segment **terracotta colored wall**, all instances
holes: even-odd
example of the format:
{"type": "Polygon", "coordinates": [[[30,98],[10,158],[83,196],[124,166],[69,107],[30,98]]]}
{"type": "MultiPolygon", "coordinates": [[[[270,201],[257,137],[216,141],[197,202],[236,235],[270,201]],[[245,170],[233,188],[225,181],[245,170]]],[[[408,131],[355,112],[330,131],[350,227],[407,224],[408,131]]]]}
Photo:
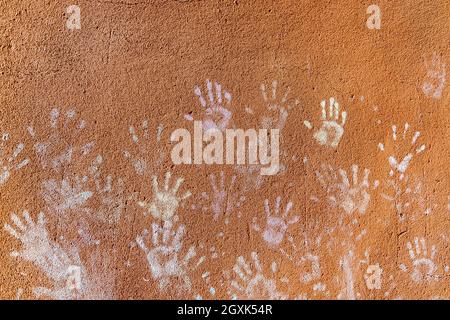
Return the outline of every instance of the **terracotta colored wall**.
{"type": "Polygon", "coordinates": [[[153,298],[243,298],[374,299],[449,298],[449,93],[445,77],[449,58],[449,1],[239,1],[8,1],[0,1],[0,132],[2,136],[0,159],[0,267],[0,297],[5,299],[68,298],[148,299],[153,298]],[[280,173],[261,177],[258,165],[173,165],[170,136],[176,128],[193,129],[190,119],[211,121],[221,128],[280,128],[280,173]],[[381,9],[381,29],[369,29],[367,8],[374,3],[381,9]],[[74,16],[65,9],[73,3],[81,8],[81,29],[68,29],[66,22],[74,16]],[[222,103],[208,103],[207,80],[221,85],[222,103]],[[321,100],[328,111],[330,96],[338,101],[340,110],[321,119],[321,100]],[[167,192],[164,188],[165,172],[172,172],[167,192]],[[176,193],[171,188],[181,176],[184,180],[176,193]],[[207,100],[202,108],[199,89],[207,100]],[[267,101],[263,97],[261,83],[267,91],[267,101]],[[273,98],[272,84],[277,84],[273,98]]]}

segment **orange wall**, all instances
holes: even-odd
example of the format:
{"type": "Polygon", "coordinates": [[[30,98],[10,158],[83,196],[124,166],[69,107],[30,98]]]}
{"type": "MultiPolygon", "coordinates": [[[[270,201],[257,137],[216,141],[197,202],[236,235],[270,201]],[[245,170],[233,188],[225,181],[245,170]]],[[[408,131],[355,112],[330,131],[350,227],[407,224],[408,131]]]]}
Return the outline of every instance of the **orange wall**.
{"type": "Polygon", "coordinates": [[[0,133],[2,137],[0,161],[0,239],[0,297],[6,299],[112,298],[116,299],[203,298],[412,299],[449,298],[449,99],[446,71],[449,60],[449,1],[236,1],[115,1],[9,1],[0,3],[0,133]],[[221,129],[280,128],[280,173],[261,177],[258,165],[173,165],[171,134],[177,128],[194,129],[189,119],[211,122],[221,129]],[[368,6],[375,3],[381,11],[381,28],[367,28],[368,6]],[[65,11],[71,3],[80,6],[81,29],[68,29],[74,13],[65,11]],[[330,96],[337,100],[340,110],[322,119],[321,100],[328,111],[330,96]],[[218,82],[223,102],[208,99],[208,78],[215,95],[218,82]],[[165,172],[171,172],[168,191],[164,189],[165,172]],[[180,176],[184,179],[176,193],[172,188],[180,176]],[[205,98],[205,108],[198,96],[199,91],[205,98]],[[263,83],[267,98],[261,93],[263,83]]]}

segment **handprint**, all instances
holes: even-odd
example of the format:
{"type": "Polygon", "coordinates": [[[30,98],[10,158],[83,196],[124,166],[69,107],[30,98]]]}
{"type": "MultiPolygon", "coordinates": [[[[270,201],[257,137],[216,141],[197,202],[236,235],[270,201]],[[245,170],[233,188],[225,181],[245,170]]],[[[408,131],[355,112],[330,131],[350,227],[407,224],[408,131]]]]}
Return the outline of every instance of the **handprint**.
{"type": "Polygon", "coordinates": [[[26,261],[34,263],[48,275],[52,280],[56,281],[65,280],[67,276],[67,268],[71,265],[71,261],[68,255],[55,243],[49,237],[45,225],[45,218],[42,212],[38,215],[37,224],[32,220],[28,211],[23,211],[23,216],[24,222],[15,214],[10,215],[15,227],[15,228],[8,224],[4,224],[4,229],[12,236],[21,241],[22,247],[22,251],[13,251],[11,255],[14,257],[19,257],[26,261]]]}
{"type": "MultiPolygon", "coordinates": [[[[152,248],[150,249],[146,246],[144,239],[149,233],[145,229],[143,235],[136,238],[136,242],[140,248],[146,255],[153,279],[158,281],[160,290],[165,290],[172,280],[182,279],[183,283],[182,288],[186,290],[190,290],[191,282],[188,273],[188,265],[190,260],[196,256],[195,246],[191,246],[183,257],[181,257],[181,252],[183,245],[182,240],[185,230],[184,225],[180,225],[176,231],[173,230],[173,224],[169,221],[165,221],[162,229],[157,223],[152,223],[152,248]]],[[[204,262],[201,257],[198,264],[204,262]]]]}
{"type": "Polygon", "coordinates": [[[43,190],[42,191],[43,197],[48,207],[56,212],[64,213],[68,210],[73,210],[82,207],[87,200],[92,197],[92,191],[85,189],[86,180],[76,175],[73,179],[65,178],[60,181],[53,179],[48,180],[43,182],[43,190]]]}
{"type": "MultiPolygon", "coordinates": [[[[364,177],[358,182],[358,165],[351,165],[352,175],[352,182],[350,183],[346,171],[342,169],[337,169],[340,176],[340,181],[334,169],[331,166],[321,165],[321,171],[316,171],[317,178],[322,187],[326,190],[329,199],[333,204],[341,207],[347,214],[351,214],[357,210],[361,214],[365,213],[370,199],[370,195],[368,192],[369,187],[370,187],[368,178],[370,173],[369,169],[364,169],[364,177]]],[[[375,182],[374,188],[378,187],[378,182],[375,182]]]]}
{"type": "Polygon", "coordinates": [[[392,139],[388,140],[388,143],[385,144],[381,143],[378,144],[378,148],[383,152],[390,152],[388,159],[391,169],[389,175],[393,176],[395,172],[399,172],[401,174],[400,178],[402,179],[404,174],[409,166],[412,159],[415,154],[419,154],[423,152],[426,148],[424,144],[417,146],[418,139],[420,136],[420,131],[415,131],[411,139],[410,143],[406,142],[410,127],[409,123],[405,123],[403,132],[400,137],[398,136],[397,127],[396,125],[392,125],[392,139]],[[398,140],[396,139],[401,138],[398,140]]]}
{"type": "MultiPolygon", "coordinates": [[[[275,247],[280,245],[283,240],[289,225],[298,222],[299,218],[298,216],[292,216],[289,220],[288,217],[289,213],[292,207],[292,202],[288,202],[282,215],[280,211],[281,203],[281,197],[277,196],[275,203],[275,210],[272,214],[271,212],[268,199],[265,199],[264,205],[264,209],[266,216],[266,225],[264,230],[262,234],[264,240],[271,246],[275,247]]],[[[253,228],[257,231],[261,231],[260,226],[256,223],[256,219],[254,219],[253,224],[253,228]]]]}
{"type": "Polygon", "coordinates": [[[318,282],[322,276],[320,260],[316,252],[322,248],[322,237],[320,236],[312,240],[305,234],[304,239],[301,243],[301,246],[295,242],[293,237],[289,235],[287,241],[290,246],[280,249],[280,252],[296,266],[300,272],[300,281],[306,284],[314,281],[314,285],[318,285],[318,282]]]}
{"type": "Polygon", "coordinates": [[[169,181],[171,177],[171,172],[166,172],[165,177],[164,190],[159,190],[158,186],[157,177],[153,176],[152,180],[153,196],[152,202],[149,204],[144,201],[139,201],[138,204],[142,207],[147,209],[150,214],[154,217],[158,219],[167,220],[171,219],[175,215],[181,201],[191,196],[191,192],[187,191],[183,196],[179,197],[177,196],[177,192],[179,188],[184,180],[183,178],[178,178],[176,181],[174,186],[169,190],[169,181]]]}
{"type": "Polygon", "coordinates": [[[149,121],[145,118],[139,127],[137,127],[130,125],[128,129],[131,140],[130,148],[123,151],[124,156],[131,164],[138,175],[153,173],[156,169],[163,161],[165,156],[165,152],[159,148],[159,144],[161,141],[161,137],[164,128],[162,124],[157,125],[153,133],[150,129],[149,121]],[[155,143],[158,147],[155,153],[155,143]]]}
{"type": "MultiPolygon", "coordinates": [[[[227,128],[232,115],[232,114],[229,110],[232,98],[230,93],[225,90],[222,91],[221,83],[214,82],[214,89],[213,84],[210,80],[206,80],[207,100],[204,96],[200,87],[195,85],[194,92],[196,96],[197,96],[201,105],[204,110],[205,114],[203,122],[203,127],[205,130],[216,129],[223,131],[227,128]]],[[[191,116],[187,114],[186,119],[192,120],[191,116]]]]}
{"type": "MultiPolygon", "coordinates": [[[[229,205],[227,197],[227,192],[225,189],[225,178],[223,170],[221,174],[220,186],[217,185],[216,180],[216,176],[213,174],[210,175],[211,185],[213,189],[213,197],[212,208],[214,215],[214,219],[217,219],[219,215],[223,213],[224,205],[226,211],[229,205]]],[[[233,176],[231,182],[233,185],[237,176],[233,176]]]]}
{"type": "Polygon", "coordinates": [[[209,176],[212,189],[212,195],[210,196],[212,201],[211,206],[213,213],[213,217],[216,221],[220,215],[225,215],[225,224],[228,224],[228,220],[229,216],[234,209],[235,208],[240,206],[242,201],[246,198],[242,197],[238,198],[234,193],[234,189],[236,182],[237,177],[234,174],[231,178],[229,183],[227,184],[224,172],[222,170],[220,173],[220,181],[221,182],[217,183],[217,177],[214,173],[209,176]]]}
{"type": "MultiPolygon", "coordinates": [[[[435,245],[431,246],[431,251],[429,254],[425,239],[416,237],[414,239],[414,248],[411,242],[407,242],[407,247],[410,259],[411,259],[411,265],[412,269],[411,278],[414,282],[419,283],[425,281],[430,281],[438,279],[436,274],[437,268],[433,260],[434,260],[437,251],[435,245]]],[[[409,269],[403,264],[401,264],[400,269],[406,273],[409,269]]]]}
{"type": "Polygon", "coordinates": [[[90,169],[90,174],[94,177],[96,193],[100,199],[101,205],[97,213],[99,219],[110,224],[114,224],[118,223],[120,219],[125,206],[126,199],[124,194],[125,190],[125,184],[121,177],[114,179],[112,175],[108,174],[104,180],[99,168],[102,163],[102,158],[98,156],[97,162],[92,165],[90,169]]]}
{"type": "Polygon", "coordinates": [[[121,218],[122,213],[125,207],[124,191],[125,187],[124,182],[121,178],[113,179],[112,175],[107,175],[106,179],[102,185],[99,179],[95,180],[97,194],[99,195],[101,202],[101,209],[97,214],[99,218],[111,224],[115,224],[119,222],[121,218]]]}
{"type": "Polygon", "coordinates": [[[267,95],[266,85],[261,83],[261,91],[263,99],[267,106],[267,109],[271,112],[276,112],[277,114],[273,117],[266,117],[266,116],[262,118],[262,127],[267,129],[271,129],[276,128],[280,130],[284,128],[288,115],[288,113],[291,109],[299,104],[299,101],[296,99],[292,101],[288,101],[288,97],[290,92],[290,87],[287,88],[284,94],[281,98],[277,94],[278,81],[274,80],[272,83],[272,92],[271,97],[267,95]]]}
{"type": "Polygon", "coordinates": [[[51,168],[58,173],[61,173],[67,165],[75,161],[79,161],[89,155],[95,143],[92,141],[88,142],[81,146],[75,144],[80,135],[86,129],[86,122],[82,119],[76,121],[77,112],[73,109],[68,110],[62,117],[58,108],[53,108],[50,113],[50,125],[45,129],[46,135],[45,139],[40,138],[32,126],[28,127],[29,134],[34,141],[34,150],[40,161],[43,169],[51,168]]]}
{"type": "Polygon", "coordinates": [[[73,299],[80,298],[83,291],[82,282],[82,275],[83,271],[81,267],[76,265],[70,265],[67,269],[65,275],[66,279],[65,282],[61,281],[60,283],[55,284],[53,288],[39,287],[33,288],[33,292],[38,298],[45,297],[49,297],[56,300],[69,300],[73,299]]]}
{"type": "MultiPolygon", "coordinates": [[[[259,261],[258,255],[255,251],[251,253],[252,262],[248,263],[243,256],[239,256],[236,263],[233,268],[233,270],[236,275],[236,279],[231,281],[232,290],[231,291],[233,299],[237,298],[250,299],[283,299],[287,298],[285,294],[280,293],[277,289],[275,278],[267,278],[263,273],[263,269],[259,261]]],[[[275,269],[272,264],[272,273],[275,273],[275,269]]]]}
{"type": "MultiPolygon", "coordinates": [[[[344,111],[340,112],[339,105],[332,96],[329,100],[329,109],[328,114],[326,108],[326,100],[321,101],[322,115],[322,126],[313,135],[316,140],[320,145],[324,145],[333,148],[337,148],[340,141],[344,132],[344,126],[346,122],[347,117],[347,113],[344,111]],[[341,124],[338,123],[339,117],[341,115],[341,124]]],[[[304,120],[304,125],[309,129],[313,128],[312,124],[308,121],[304,120]]]]}
{"type": "Polygon", "coordinates": [[[395,209],[398,218],[401,223],[407,220],[414,221],[421,215],[427,214],[432,210],[427,204],[426,193],[424,189],[425,186],[421,180],[422,179],[416,177],[407,175],[397,172],[397,173],[383,182],[383,190],[381,194],[383,198],[390,202],[395,209]]]}

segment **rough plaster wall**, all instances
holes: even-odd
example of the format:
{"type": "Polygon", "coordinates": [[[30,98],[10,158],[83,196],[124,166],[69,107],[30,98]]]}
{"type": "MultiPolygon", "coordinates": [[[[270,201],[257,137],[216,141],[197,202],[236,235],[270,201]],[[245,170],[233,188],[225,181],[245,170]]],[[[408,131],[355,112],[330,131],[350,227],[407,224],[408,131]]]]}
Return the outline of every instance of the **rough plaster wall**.
{"type": "Polygon", "coordinates": [[[238,298],[378,299],[449,298],[449,116],[449,91],[444,79],[449,60],[449,1],[376,1],[381,10],[381,30],[366,28],[368,1],[17,1],[0,1],[0,45],[1,153],[0,216],[3,227],[0,233],[0,297],[8,299],[63,298],[238,298]],[[227,109],[232,113],[229,128],[259,128],[262,124],[279,125],[280,110],[263,100],[260,84],[265,84],[270,98],[273,80],[278,80],[276,101],[280,102],[288,86],[290,90],[285,106],[292,105],[281,133],[281,172],[274,176],[261,177],[247,166],[217,165],[173,165],[169,156],[171,148],[170,133],[177,128],[193,129],[185,114],[199,121],[206,117],[193,88],[198,85],[205,95],[205,80],[217,81],[233,98],[227,109]],[[347,115],[343,135],[335,147],[318,144],[315,133],[321,126],[321,101],[334,96],[347,115]],[[141,206],[155,202],[151,176],[155,175],[162,189],[165,172],[172,172],[171,187],[179,176],[185,178],[176,196],[182,197],[188,190],[193,194],[179,203],[153,212],[141,206]],[[66,8],[73,3],[81,7],[81,30],[68,30],[66,8]],[[152,228],[160,227],[170,236],[166,244],[152,245],[152,228]],[[265,214],[265,199],[273,216],[278,195],[281,205],[278,219],[265,214]],[[358,165],[358,185],[352,186],[353,166],[358,165]],[[345,170],[351,186],[344,186],[340,169],[345,170]],[[416,144],[410,144],[416,131],[421,132],[416,144]],[[397,125],[397,139],[393,140],[392,125],[397,125]],[[407,164],[401,162],[410,152],[413,157],[407,164]],[[370,172],[366,184],[363,179],[366,167],[370,172]],[[221,171],[226,183],[221,194],[221,171]],[[310,130],[304,124],[305,119],[314,127],[310,130]],[[161,210],[167,221],[157,217],[161,210]],[[403,136],[405,122],[410,126],[403,136]]]}

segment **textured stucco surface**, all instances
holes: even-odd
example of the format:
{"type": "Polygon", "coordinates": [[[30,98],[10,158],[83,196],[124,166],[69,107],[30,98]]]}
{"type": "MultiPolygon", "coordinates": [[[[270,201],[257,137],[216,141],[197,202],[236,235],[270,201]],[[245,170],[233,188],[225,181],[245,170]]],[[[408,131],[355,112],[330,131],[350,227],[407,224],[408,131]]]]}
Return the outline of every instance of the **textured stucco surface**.
{"type": "Polygon", "coordinates": [[[0,97],[1,169],[11,175],[0,183],[0,223],[9,226],[0,230],[0,297],[5,299],[68,298],[158,299],[163,298],[238,298],[379,299],[450,298],[449,123],[449,90],[444,78],[449,61],[449,1],[201,1],[0,1],[0,97]],[[193,89],[198,85],[205,93],[205,80],[217,81],[231,95],[229,128],[260,128],[263,116],[278,122],[280,111],[269,109],[261,94],[261,84],[265,84],[270,95],[273,80],[278,80],[277,97],[279,102],[289,86],[287,105],[295,102],[281,131],[280,160],[284,166],[278,175],[263,177],[232,165],[174,165],[169,155],[173,145],[169,138],[173,129],[194,127],[185,115],[201,121],[205,114],[193,89]],[[153,202],[152,175],[156,175],[161,189],[166,171],[172,173],[170,185],[183,176],[178,196],[190,191],[193,195],[181,201],[166,226],[180,233],[182,246],[152,253],[175,257],[165,270],[153,270],[137,240],[148,229],[145,245],[152,251],[151,228],[165,224],[138,204],[153,202]],[[321,127],[321,101],[334,96],[347,115],[342,137],[336,148],[318,144],[313,133],[321,127]],[[281,242],[270,243],[264,235],[267,222],[264,203],[266,198],[273,214],[277,197],[281,196],[281,242]],[[352,184],[352,165],[358,165],[358,182],[362,183],[365,169],[371,170],[363,193],[342,186],[342,168],[352,184]],[[73,3],[81,7],[81,30],[68,30],[66,8],[73,3]],[[381,29],[368,29],[366,8],[373,3],[381,8],[381,29]],[[24,221],[23,210],[27,210],[35,226],[15,225],[10,215],[14,212],[24,221]],[[221,171],[225,179],[225,193],[216,192],[211,184],[212,173],[220,190],[221,171]],[[398,164],[409,154],[413,155],[404,173],[398,164]],[[141,172],[134,162],[143,158],[148,166],[141,172]],[[24,146],[17,158],[10,159],[20,142],[24,146]],[[100,154],[102,161],[97,171],[91,167],[100,154]],[[410,144],[416,130],[421,132],[416,144],[410,144]],[[16,171],[15,166],[27,158],[30,162],[16,171]],[[286,218],[282,218],[289,201],[293,205],[286,218]],[[144,119],[148,119],[148,134],[141,129],[144,119]],[[39,211],[45,215],[45,227],[39,223],[39,211]],[[71,159],[58,157],[73,149],[71,159]],[[393,140],[392,125],[397,125],[397,139],[393,140]],[[310,131],[303,123],[306,119],[314,126],[310,131]],[[189,257],[189,247],[195,248],[195,257],[189,257]],[[80,270],[80,284],[72,277],[80,270]],[[133,141],[132,126],[140,138],[133,141]],[[368,201],[366,208],[351,207],[368,201]],[[405,122],[409,124],[409,131],[403,136],[405,122]],[[92,148],[80,149],[92,140],[92,148]],[[72,194],[72,205],[64,206],[72,194]],[[15,239],[11,227],[20,232],[15,239]],[[112,192],[106,187],[112,178],[112,192]],[[178,275],[164,277],[171,270],[178,275]]]}

